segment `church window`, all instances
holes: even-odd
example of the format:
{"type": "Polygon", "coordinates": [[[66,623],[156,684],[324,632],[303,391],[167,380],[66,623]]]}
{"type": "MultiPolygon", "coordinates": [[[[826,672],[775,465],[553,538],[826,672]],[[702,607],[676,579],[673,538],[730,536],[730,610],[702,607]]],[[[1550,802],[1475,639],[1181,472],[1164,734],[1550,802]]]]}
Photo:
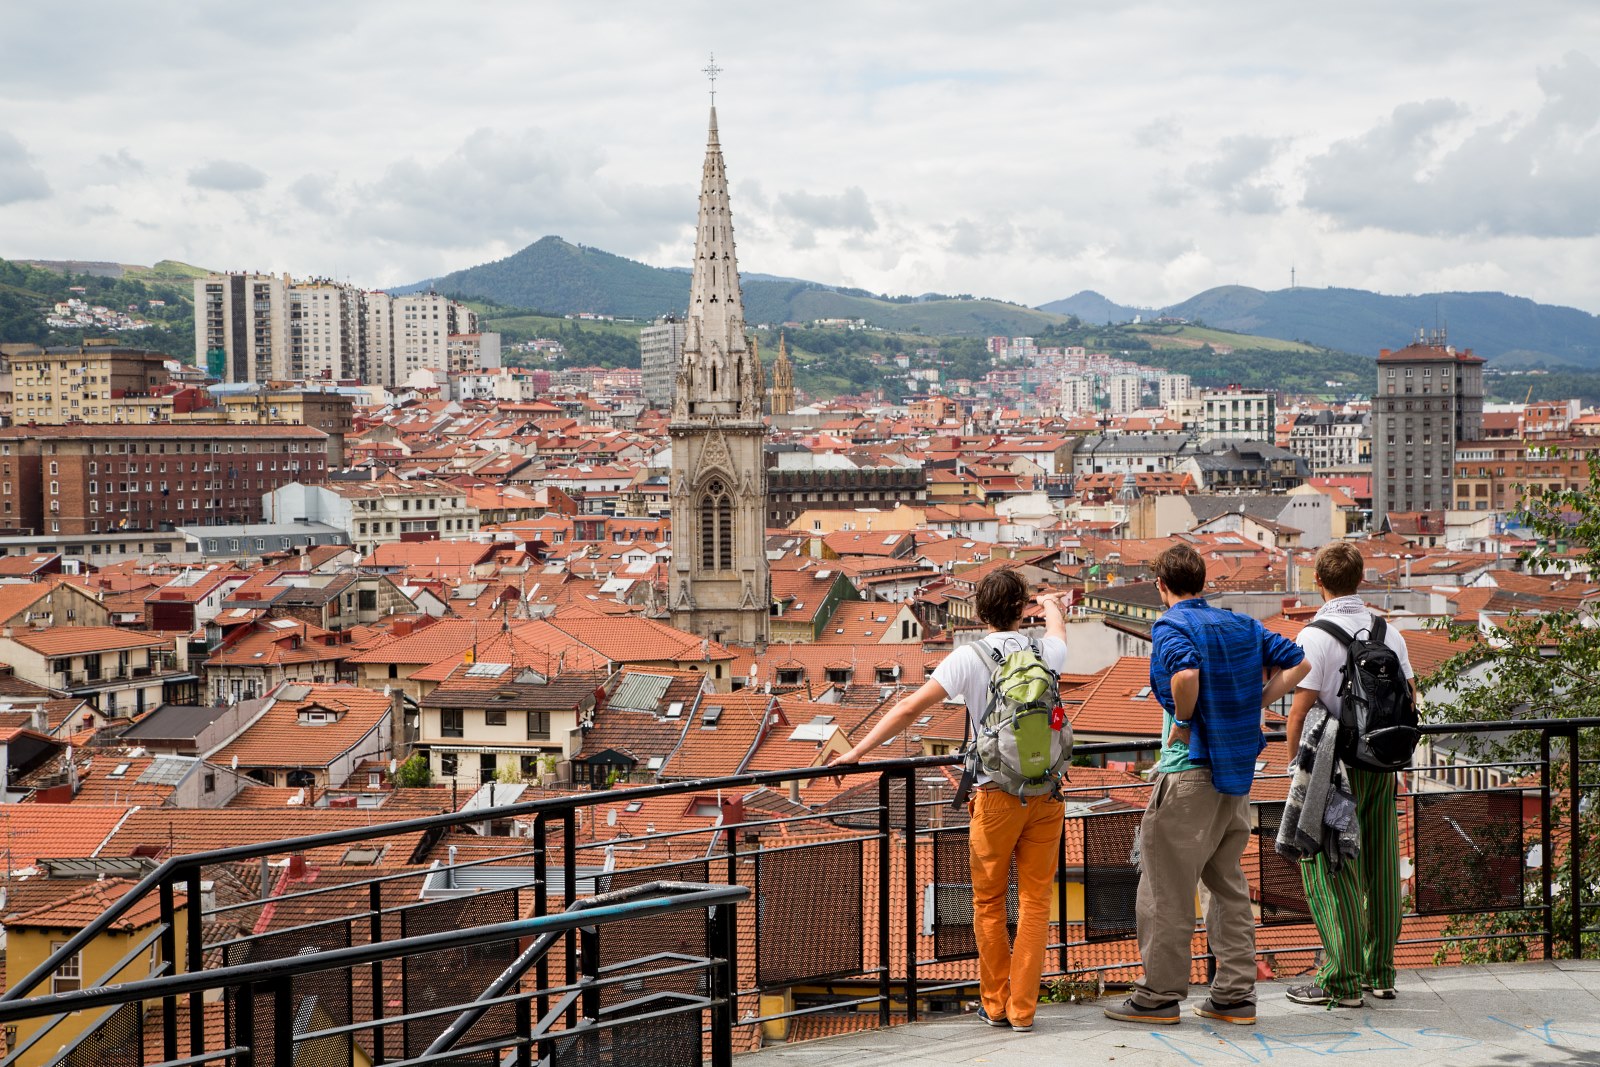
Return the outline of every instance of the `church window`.
{"type": "Polygon", "coordinates": [[[700,504],[701,544],[701,565],[703,569],[731,570],[733,566],[733,530],[731,497],[721,480],[713,480],[707,487],[700,504]]]}

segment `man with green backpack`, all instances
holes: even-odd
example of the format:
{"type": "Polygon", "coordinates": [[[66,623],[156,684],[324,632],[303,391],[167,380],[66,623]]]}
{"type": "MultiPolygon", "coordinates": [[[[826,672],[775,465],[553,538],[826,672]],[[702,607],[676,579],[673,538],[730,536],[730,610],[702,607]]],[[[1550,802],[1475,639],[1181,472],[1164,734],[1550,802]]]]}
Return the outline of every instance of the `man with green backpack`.
{"type": "Polygon", "coordinates": [[[1057,677],[1066,663],[1066,627],[1059,593],[1031,598],[1021,577],[1009,567],[986,575],[976,590],[976,612],[990,632],[950,654],[920,689],[899,701],[839,763],[854,763],[894,737],[934,704],[955,697],[965,701],[970,737],[961,795],[976,787],[970,802],[969,848],[983,1023],[1020,1032],[1031,1032],[1039,994],[1064,812],[1059,785],[1070,761],[1073,740],[1060,703],[1057,677]],[[1045,616],[1045,636],[1035,639],[1018,632],[1029,599],[1037,599],[1045,616]],[[1007,903],[1012,860],[1017,870],[1018,909],[1014,944],[1009,937],[1007,903]]]}

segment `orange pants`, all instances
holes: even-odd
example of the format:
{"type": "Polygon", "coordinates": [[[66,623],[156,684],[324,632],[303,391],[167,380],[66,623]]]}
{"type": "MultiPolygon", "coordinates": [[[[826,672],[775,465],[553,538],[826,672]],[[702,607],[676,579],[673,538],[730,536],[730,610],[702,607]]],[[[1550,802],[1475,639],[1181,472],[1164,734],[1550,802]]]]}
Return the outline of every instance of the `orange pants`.
{"type": "Polygon", "coordinates": [[[974,927],[978,952],[981,1000],[988,1016],[1021,1025],[1032,1023],[1037,1006],[1049,921],[1051,896],[1058,863],[1059,844],[1064,822],[1064,802],[1044,796],[1023,799],[997,789],[980,789],[972,796],[969,834],[970,867],[974,898],[974,927]],[[1015,944],[1010,944],[1006,904],[1012,855],[1016,860],[1019,907],[1015,944]]]}

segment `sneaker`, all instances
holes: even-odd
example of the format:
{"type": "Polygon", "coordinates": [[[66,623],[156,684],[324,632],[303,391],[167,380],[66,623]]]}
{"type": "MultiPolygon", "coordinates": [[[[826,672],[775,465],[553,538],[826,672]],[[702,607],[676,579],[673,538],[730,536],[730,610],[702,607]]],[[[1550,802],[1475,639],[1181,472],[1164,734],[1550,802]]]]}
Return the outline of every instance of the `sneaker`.
{"type": "Polygon", "coordinates": [[[1356,1008],[1364,1005],[1363,997],[1336,997],[1319,985],[1291,986],[1287,991],[1286,995],[1289,1000],[1296,1003],[1316,1006],[1356,1008]]]}
{"type": "Polygon", "coordinates": [[[1364,984],[1363,989],[1371,993],[1374,999],[1383,1000],[1392,1000],[1396,999],[1397,993],[1395,988],[1391,987],[1376,987],[1364,984]]]}
{"type": "Polygon", "coordinates": [[[1213,998],[1209,997],[1194,1006],[1195,1015],[1240,1025],[1252,1025],[1256,1023],[1256,1005],[1252,1002],[1241,1002],[1233,1004],[1223,1004],[1216,1002],[1213,998]]]}
{"type": "Polygon", "coordinates": [[[980,1021],[991,1027],[1004,1027],[1010,1025],[1004,1017],[996,1018],[991,1017],[984,1008],[980,1006],[976,1015],[980,1021]]]}
{"type": "Polygon", "coordinates": [[[1012,1022],[1010,1025],[1012,1031],[1018,1033],[1031,1033],[1035,1025],[1031,1022],[1025,1024],[1012,1022]]]}
{"type": "Polygon", "coordinates": [[[1177,1001],[1154,1007],[1143,1007],[1130,998],[1113,1007],[1103,1008],[1104,1016],[1119,1021],[1139,1023],[1151,1023],[1159,1025],[1174,1025],[1180,1022],[1179,1006],[1177,1001]]]}

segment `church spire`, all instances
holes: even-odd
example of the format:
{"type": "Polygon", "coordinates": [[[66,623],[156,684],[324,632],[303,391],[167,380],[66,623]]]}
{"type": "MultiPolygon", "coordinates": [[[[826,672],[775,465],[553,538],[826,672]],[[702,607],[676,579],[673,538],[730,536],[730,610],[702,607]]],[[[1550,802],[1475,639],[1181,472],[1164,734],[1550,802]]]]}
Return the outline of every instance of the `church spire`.
{"type": "MultiPolygon", "coordinates": [[[[715,103],[710,108],[706,152],[702,173],[686,336],[678,377],[673,419],[680,420],[714,416],[723,420],[759,420],[762,395],[761,376],[746,336],[725,163],[719,139],[715,103]]],[[[719,70],[714,63],[705,72],[714,79],[719,70]]]]}

